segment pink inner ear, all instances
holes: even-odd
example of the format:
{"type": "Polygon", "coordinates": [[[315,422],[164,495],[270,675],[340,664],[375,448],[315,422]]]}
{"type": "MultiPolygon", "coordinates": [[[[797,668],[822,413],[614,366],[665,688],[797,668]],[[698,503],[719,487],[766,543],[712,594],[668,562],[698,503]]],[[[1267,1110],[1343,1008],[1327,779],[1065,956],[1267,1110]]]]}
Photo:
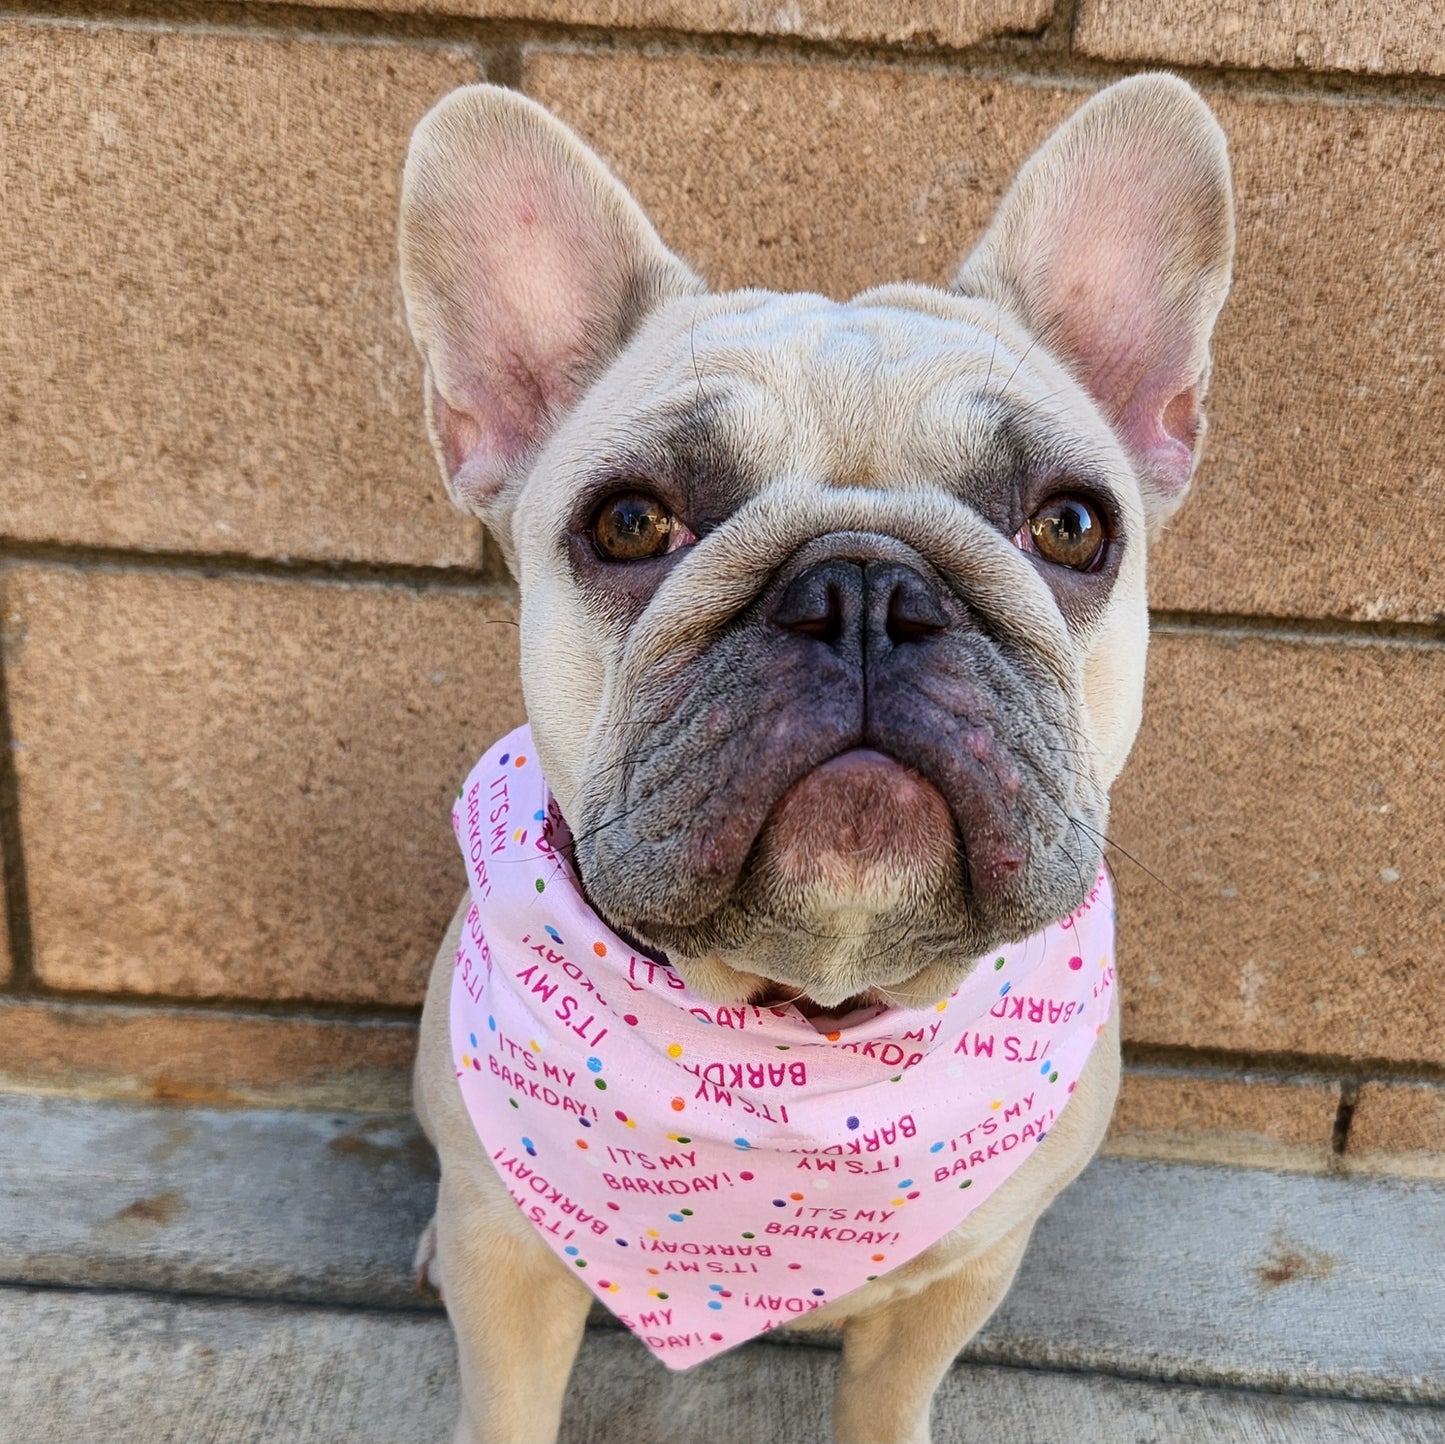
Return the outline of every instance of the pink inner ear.
{"type": "Polygon", "coordinates": [[[1176,290],[1182,278],[1169,272],[1178,266],[1167,169],[1151,156],[1116,152],[1071,177],[1074,182],[1059,211],[1033,216],[1028,241],[1033,251],[1030,287],[1050,345],[1073,364],[1077,375],[1102,408],[1135,459],[1157,486],[1183,491],[1191,474],[1200,419],[1199,402],[1205,354],[1198,316],[1176,290]]]}

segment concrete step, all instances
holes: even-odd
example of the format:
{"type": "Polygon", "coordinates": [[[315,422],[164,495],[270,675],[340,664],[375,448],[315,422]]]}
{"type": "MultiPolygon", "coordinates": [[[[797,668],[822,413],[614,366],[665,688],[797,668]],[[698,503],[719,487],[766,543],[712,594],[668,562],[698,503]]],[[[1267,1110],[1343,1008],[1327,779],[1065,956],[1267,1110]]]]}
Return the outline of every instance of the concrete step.
{"type": "MultiPolygon", "coordinates": [[[[1278,1173],[1105,1158],[1092,1165],[1043,1219],[1013,1293],[965,1354],[972,1362],[1097,1371],[1155,1381],[1445,1405],[1445,1182],[1278,1173]]],[[[436,1308],[412,1289],[409,1264],[414,1241],[433,1207],[434,1161],[413,1120],[405,1116],[210,1109],[0,1094],[0,1283],[116,1288],[406,1310],[436,1308]]]]}
{"type": "MultiPolygon", "coordinates": [[[[410,1313],[105,1293],[0,1288],[0,1438],[7,1444],[203,1444],[439,1444],[450,1437],[456,1398],[455,1363],[449,1331],[442,1317],[410,1313]]],[[[956,1444],[1067,1440],[1071,1444],[1196,1444],[1210,1440],[1239,1444],[1442,1444],[1445,1414],[1424,1408],[1212,1390],[1084,1374],[964,1364],[949,1375],[935,1402],[934,1438],[956,1444]]],[[[572,1379],[562,1433],[563,1444],[734,1444],[766,1437],[780,1444],[825,1444],[837,1355],[830,1351],[750,1345],[680,1376],[663,1368],[631,1337],[610,1329],[589,1334],[572,1379]]]]}

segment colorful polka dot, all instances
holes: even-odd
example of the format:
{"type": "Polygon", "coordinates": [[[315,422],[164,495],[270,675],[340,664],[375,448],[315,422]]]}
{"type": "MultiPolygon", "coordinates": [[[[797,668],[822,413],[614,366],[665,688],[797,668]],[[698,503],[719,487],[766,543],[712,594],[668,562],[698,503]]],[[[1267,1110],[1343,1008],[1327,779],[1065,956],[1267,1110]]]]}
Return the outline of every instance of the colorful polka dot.
{"type": "Polygon", "coordinates": [[[1074,971],[1078,971],[1082,969],[1083,965],[1083,959],[1077,955],[1068,959],[1068,967],[1074,971]]]}
{"type": "Polygon", "coordinates": [[[684,1221],[682,1213],[670,1213],[668,1216],[670,1220],[680,1223],[684,1221]]]}
{"type": "Polygon", "coordinates": [[[471,1065],[475,1071],[480,1071],[480,1061],[476,1058],[471,1059],[471,1065]]]}
{"type": "Polygon", "coordinates": [[[721,1302],[717,1300],[709,1300],[707,1306],[713,1310],[721,1310],[723,1306],[721,1302]]]}
{"type": "Polygon", "coordinates": [[[539,878],[535,880],[535,890],[539,893],[545,892],[545,883],[543,879],[539,878]]]}
{"type": "Polygon", "coordinates": [[[478,1044],[477,1036],[473,1033],[468,1035],[471,1047],[476,1048],[478,1044]]]}
{"type": "Polygon", "coordinates": [[[582,1139],[575,1140],[576,1146],[580,1149],[585,1150],[589,1149],[590,1146],[586,1140],[582,1139]]]}
{"type": "Polygon", "coordinates": [[[666,1301],[669,1297],[668,1293],[656,1289],[652,1289],[648,1291],[651,1296],[661,1301],[666,1301]]]}
{"type": "Polygon", "coordinates": [[[602,941],[597,941],[592,945],[593,951],[598,957],[605,957],[607,952],[606,946],[602,941]]]}
{"type": "Polygon", "coordinates": [[[623,1017],[623,1021],[630,1026],[636,1026],[638,1022],[637,1016],[630,1014],[625,1014],[623,1017]]]}
{"type": "Polygon", "coordinates": [[[545,811],[542,809],[538,809],[533,815],[535,820],[540,822],[545,820],[545,811]]]}
{"type": "Polygon", "coordinates": [[[875,1262],[881,1262],[885,1260],[886,1255],[880,1253],[871,1255],[871,1260],[875,1262]]]}
{"type": "Polygon", "coordinates": [[[544,929],[559,945],[563,945],[563,941],[554,927],[549,924],[544,929]]]}
{"type": "Polygon", "coordinates": [[[741,1237],[746,1240],[751,1240],[755,1238],[755,1234],[751,1232],[743,1232],[741,1237]]]}
{"type": "Polygon", "coordinates": [[[522,1142],[526,1152],[533,1157],[537,1156],[535,1146],[529,1137],[522,1137],[522,1142]]]}
{"type": "Polygon", "coordinates": [[[816,1287],[811,1290],[813,1296],[821,1297],[824,1296],[825,1290],[820,1287],[816,1287]]]}
{"type": "Polygon", "coordinates": [[[788,1266],[789,1269],[794,1271],[801,1270],[802,1266],[801,1263],[794,1262],[790,1262],[788,1266]]]}
{"type": "Polygon", "coordinates": [[[1004,996],[1010,991],[1011,983],[1006,981],[999,990],[999,995],[1004,996]]]}
{"type": "Polygon", "coordinates": [[[724,1290],[722,1284],[713,1283],[709,1285],[709,1291],[720,1293],[724,1290]]]}
{"type": "Polygon", "coordinates": [[[941,1013],[946,1010],[948,1006],[948,1000],[943,1000],[935,1005],[935,1010],[941,1013]]]}
{"type": "Polygon", "coordinates": [[[754,1178],[754,1174],[750,1171],[745,1170],[740,1172],[739,1177],[742,1182],[751,1182],[754,1178]]]}
{"type": "Polygon", "coordinates": [[[580,1125],[585,1128],[590,1128],[592,1125],[592,1121],[584,1117],[580,1117],[579,1120],[580,1125]]]}
{"type": "Polygon", "coordinates": [[[743,1150],[747,1150],[751,1148],[751,1143],[746,1138],[738,1137],[734,1141],[736,1147],[743,1150]]]}
{"type": "Polygon", "coordinates": [[[619,1246],[624,1247],[628,1247],[628,1240],[619,1237],[615,1239],[615,1243],[619,1246]]]}
{"type": "Polygon", "coordinates": [[[913,1183],[913,1179],[909,1178],[901,1181],[898,1186],[901,1189],[907,1189],[911,1187],[913,1183]]]}
{"type": "Polygon", "coordinates": [[[529,1042],[529,1046],[534,1053],[540,1053],[542,1050],[541,1044],[534,1039],[530,1039],[529,1042]]]}
{"type": "Polygon", "coordinates": [[[802,1201],[804,1197],[803,1192],[793,1192],[788,1196],[794,1201],[802,1201]]]}
{"type": "Polygon", "coordinates": [[[514,762],[515,767],[519,768],[525,765],[527,758],[523,755],[519,755],[514,762]]]}
{"type": "Polygon", "coordinates": [[[775,1198],[772,1202],[775,1207],[783,1208],[786,1207],[786,1201],[781,1198],[775,1198]]]}
{"type": "Polygon", "coordinates": [[[721,1342],[724,1337],[722,1334],[716,1332],[712,1332],[709,1337],[713,1342],[721,1342]]]}
{"type": "Polygon", "coordinates": [[[935,1154],[943,1150],[944,1144],[941,1140],[930,1145],[930,1152],[935,1154]]]}
{"type": "Polygon", "coordinates": [[[602,1070],[603,1064],[600,1058],[593,1056],[586,1059],[586,1065],[589,1070],[594,1073],[598,1073],[602,1070]]]}
{"type": "Polygon", "coordinates": [[[671,1101],[671,1107],[673,1111],[682,1112],[685,1108],[685,1101],[680,1097],[673,1097],[671,1101]]]}
{"type": "Polygon", "coordinates": [[[510,753],[503,753],[499,760],[499,765],[506,765],[510,758],[510,753]]]}
{"type": "Polygon", "coordinates": [[[601,1091],[606,1091],[608,1086],[606,1080],[599,1078],[594,1080],[595,1088],[601,1091]]]}
{"type": "Polygon", "coordinates": [[[841,1038],[841,1031],[833,1031],[825,1034],[827,1041],[836,1042],[841,1038]]]}
{"type": "Polygon", "coordinates": [[[1002,955],[995,960],[994,967],[996,971],[1001,970],[1005,967],[1006,960],[1002,955]]]}
{"type": "Polygon", "coordinates": [[[1002,1100],[994,1100],[990,1105],[990,1111],[997,1111],[1002,1105],[1002,1100]]]}
{"type": "Polygon", "coordinates": [[[679,1044],[675,1042],[668,1045],[666,1050],[667,1054],[670,1058],[677,1059],[681,1057],[683,1053],[683,1047],[679,1044]]]}
{"type": "Polygon", "coordinates": [[[859,1119],[855,1116],[849,1116],[846,1121],[846,1125],[849,1130],[856,1130],[859,1126],[859,1119]]]}
{"type": "MultiPolygon", "coordinates": [[[[607,1207],[613,1211],[621,1211],[620,1205],[613,1201],[607,1201],[607,1207]]],[[[625,1245],[625,1241],[619,1240],[621,1242],[625,1245]]]]}
{"type": "Polygon", "coordinates": [[[1059,1080],[1059,1075],[1057,1071],[1055,1071],[1050,1074],[1049,1078],[1050,1084],[1055,1083],[1059,1080]]]}
{"type": "Polygon", "coordinates": [[[568,1245],[564,1251],[569,1256],[575,1256],[579,1254],[580,1250],[575,1246],[568,1245]]]}
{"type": "Polygon", "coordinates": [[[509,1104],[514,1108],[519,1108],[519,1104],[515,1098],[509,1098],[509,1104]]]}
{"type": "Polygon", "coordinates": [[[490,1015],[488,1017],[488,1027],[490,1031],[495,1032],[496,1030],[496,1022],[494,1016],[490,1015]]]}
{"type": "Polygon", "coordinates": [[[1041,1074],[1047,1075],[1051,1070],[1052,1066],[1051,1061],[1045,1060],[1040,1070],[1041,1074]]]}
{"type": "Polygon", "coordinates": [[[959,1184],[960,1189],[966,1189],[971,1186],[972,1180],[970,1179],[966,1179],[959,1184]]]}

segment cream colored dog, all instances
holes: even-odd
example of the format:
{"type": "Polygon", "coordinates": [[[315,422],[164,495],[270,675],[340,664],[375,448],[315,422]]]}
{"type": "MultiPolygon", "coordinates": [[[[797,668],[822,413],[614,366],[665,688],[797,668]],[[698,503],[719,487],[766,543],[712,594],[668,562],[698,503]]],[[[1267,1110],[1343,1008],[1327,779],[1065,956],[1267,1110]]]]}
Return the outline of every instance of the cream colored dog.
{"type": "MultiPolygon", "coordinates": [[[[845,302],[753,290],[713,296],[661,242],[630,196],[572,133],[531,102],[502,88],[472,87],[447,96],[417,127],[406,168],[400,246],[410,326],[426,362],[429,426],[450,494],[492,529],[521,588],[521,675],[537,753],[576,842],[573,864],[596,912],[711,1000],[787,1001],[839,1013],[858,1000],[921,1008],[947,996],[983,952],[1070,913],[1097,869],[1109,795],[1139,723],[1147,633],[1145,545],[1184,498],[1199,455],[1209,336],[1229,285],[1234,231],[1223,133],[1188,85],[1150,74],[1097,94],[1031,158],[949,290],[889,284],[845,302]]],[[[418,1259],[440,1285],[459,1341],[463,1395],[458,1440],[552,1440],[591,1298],[515,1208],[478,1140],[454,1078],[446,1012],[462,908],[440,948],[426,1005],[415,1082],[416,1111],[442,1158],[439,1204],[418,1259]]],[[[931,1396],[945,1370],[1008,1290],[1038,1215],[1091,1157],[1105,1132],[1118,1081],[1117,1008],[1060,1120],[1005,1185],[921,1256],[801,1320],[798,1327],[841,1326],[845,1351],[833,1426],[837,1441],[926,1441],[931,1396]]]]}

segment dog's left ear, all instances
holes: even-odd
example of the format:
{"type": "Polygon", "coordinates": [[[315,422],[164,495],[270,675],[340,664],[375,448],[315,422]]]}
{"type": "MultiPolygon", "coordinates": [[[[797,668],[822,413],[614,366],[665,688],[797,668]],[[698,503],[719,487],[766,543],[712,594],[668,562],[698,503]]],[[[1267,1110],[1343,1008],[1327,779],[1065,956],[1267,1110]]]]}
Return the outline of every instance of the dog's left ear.
{"type": "Polygon", "coordinates": [[[1183,501],[1196,465],[1204,428],[1201,404],[1209,375],[1209,336],[1229,289],[1234,242],[1229,164],[1224,133],[1197,93],[1177,77],[1152,73],[1123,81],[1099,93],[1058,129],[1023,168],[984,237],[958,273],[952,289],[999,302],[1068,365],[1100,406],[1136,467],[1152,533],[1183,501]]]}

